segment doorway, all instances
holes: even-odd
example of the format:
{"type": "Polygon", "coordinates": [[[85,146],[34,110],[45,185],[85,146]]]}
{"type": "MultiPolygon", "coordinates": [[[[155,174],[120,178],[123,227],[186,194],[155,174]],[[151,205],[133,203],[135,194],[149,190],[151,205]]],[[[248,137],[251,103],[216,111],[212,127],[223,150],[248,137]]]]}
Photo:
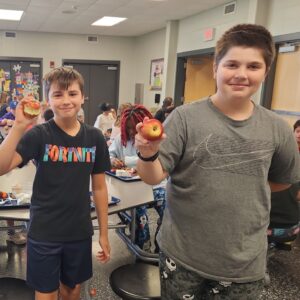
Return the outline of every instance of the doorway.
{"type": "Polygon", "coordinates": [[[104,102],[109,102],[116,110],[118,106],[119,89],[120,61],[97,61],[75,60],[67,60],[67,59],[62,61],[64,66],[72,67],[82,74],[85,82],[84,89],[85,99],[83,107],[85,115],[85,122],[90,125],[94,125],[96,119],[100,113],[99,105],[104,102]]]}
{"type": "Polygon", "coordinates": [[[300,101],[299,103],[300,91],[299,87],[300,79],[300,48],[297,46],[294,51],[290,52],[286,52],[278,53],[276,64],[276,69],[272,96],[271,109],[282,116],[291,126],[300,118],[300,101]]]}
{"type": "Polygon", "coordinates": [[[185,84],[184,93],[184,103],[193,102],[208,96],[214,94],[216,90],[216,84],[213,75],[213,55],[202,55],[204,56],[193,57],[187,58],[186,69],[185,84]]]}

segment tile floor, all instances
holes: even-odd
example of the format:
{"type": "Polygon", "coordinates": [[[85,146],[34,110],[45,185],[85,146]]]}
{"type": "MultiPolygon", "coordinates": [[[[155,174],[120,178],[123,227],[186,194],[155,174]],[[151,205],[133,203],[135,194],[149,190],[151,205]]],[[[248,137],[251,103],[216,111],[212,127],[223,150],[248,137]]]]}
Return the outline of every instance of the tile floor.
{"type": "MultiPolygon", "coordinates": [[[[278,251],[269,259],[269,271],[271,279],[270,285],[264,289],[260,299],[265,300],[300,300],[300,239],[294,243],[293,251],[278,251]]],[[[108,264],[101,264],[94,260],[94,275],[82,291],[82,300],[92,299],[93,300],[115,300],[120,299],[111,289],[109,283],[109,275],[117,267],[125,264],[134,262],[134,257],[123,242],[117,235],[114,230],[110,230],[109,234],[112,249],[111,260],[108,264]],[[92,288],[96,288],[96,296],[92,297],[86,296],[92,288]]],[[[7,246],[5,239],[6,233],[0,230],[0,278],[5,275],[9,277],[15,275],[19,278],[25,278],[25,247],[13,246],[7,246]]],[[[15,289],[13,294],[4,294],[5,288],[9,288],[7,282],[0,280],[0,300],[28,300],[33,299],[32,294],[28,290],[26,296],[23,292],[22,296],[16,296],[18,291],[15,289]]],[[[151,232],[155,226],[156,213],[150,209],[151,232]]],[[[97,231],[93,240],[93,252],[96,253],[98,249],[97,231]]],[[[110,222],[116,222],[116,216],[110,216],[110,222]]],[[[25,288],[21,286],[17,288],[25,288]]]]}

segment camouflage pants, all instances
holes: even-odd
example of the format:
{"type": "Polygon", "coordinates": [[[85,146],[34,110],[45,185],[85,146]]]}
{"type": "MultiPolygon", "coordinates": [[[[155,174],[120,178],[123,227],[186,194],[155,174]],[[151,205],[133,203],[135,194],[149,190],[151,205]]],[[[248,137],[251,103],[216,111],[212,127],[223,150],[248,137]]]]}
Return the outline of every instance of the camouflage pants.
{"type": "Polygon", "coordinates": [[[195,272],[188,270],[174,262],[171,258],[167,257],[164,253],[160,253],[160,264],[161,286],[161,300],[180,300],[178,299],[188,300],[258,300],[264,285],[264,279],[258,281],[246,283],[221,282],[205,279],[195,272]]]}

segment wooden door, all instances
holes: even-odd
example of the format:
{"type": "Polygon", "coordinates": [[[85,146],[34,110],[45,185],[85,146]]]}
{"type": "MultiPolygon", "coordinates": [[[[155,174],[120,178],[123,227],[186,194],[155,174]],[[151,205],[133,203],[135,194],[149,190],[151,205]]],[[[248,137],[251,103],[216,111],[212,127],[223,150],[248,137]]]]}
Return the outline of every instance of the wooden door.
{"type": "Polygon", "coordinates": [[[187,59],[186,70],[186,76],[184,96],[184,103],[192,102],[208,96],[214,94],[216,90],[216,85],[215,81],[213,77],[213,56],[209,55],[204,56],[192,57],[187,59]]]}
{"type": "Polygon", "coordinates": [[[279,53],[277,60],[273,92],[271,108],[273,110],[282,116],[289,124],[293,125],[297,119],[300,119],[300,46],[296,51],[292,52],[284,53],[279,53]]]}

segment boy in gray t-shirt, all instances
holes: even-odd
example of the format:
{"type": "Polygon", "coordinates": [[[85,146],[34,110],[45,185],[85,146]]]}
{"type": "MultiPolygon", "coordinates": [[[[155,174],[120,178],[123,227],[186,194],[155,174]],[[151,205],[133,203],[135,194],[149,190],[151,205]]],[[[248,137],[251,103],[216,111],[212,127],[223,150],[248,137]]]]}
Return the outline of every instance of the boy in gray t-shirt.
{"type": "Polygon", "coordinates": [[[275,114],[252,102],[251,97],[257,91],[268,72],[274,56],[274,45],[270,33],[262,26],[250,24],[237,25],[225,32],[216,45],[214,68],[214,75],[217,85],[217,92],[209,98],[177,108],[164,123],[166,133],[161,141],[149,142],[141,136],[141,123],[137,125],[136,146],[139,151],[138,172],[142,179],[149,184],[156,184],[169,175],[167,190],[167,205],[158,240],[161,249],[160,262],[162,299],[215,299],[216,294],[223,299],[235,299],[237,294],[239,299],[258,299],[262,289],[265,270],[267,243],[266,234],[269,221],[270,201],[270,192],[283,190],[300,179],[299,156],[291,128],[275,114]]]}

